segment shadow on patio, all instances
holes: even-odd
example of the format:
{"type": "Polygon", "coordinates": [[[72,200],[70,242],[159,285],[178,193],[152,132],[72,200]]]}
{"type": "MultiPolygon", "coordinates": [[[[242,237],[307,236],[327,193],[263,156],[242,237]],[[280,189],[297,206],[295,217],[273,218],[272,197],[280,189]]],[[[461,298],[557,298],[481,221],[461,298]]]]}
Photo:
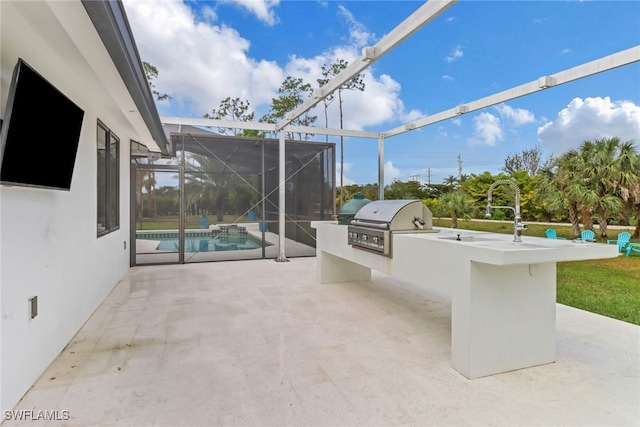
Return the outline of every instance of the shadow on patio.
{"type": "MultiPolygon", "coordinates": [[[[564,306],[557,305],[557,363],[471,380],[465,378],[450,367],[450,302],[445,298],[375,272],[371,282],[324,285],[315,282],[315,258],[298,258],[286,263],[262,260],[132,268],[59,356],[17,406],[16,410],[68,411],[69,420],[42,422],[47,425],[136,425],[339,426],[442,425],[638,425],[640,418],[640,327],[564,306]]],[[[7,420],[5,426],[24,425],[24,421],[7,420]]]]}

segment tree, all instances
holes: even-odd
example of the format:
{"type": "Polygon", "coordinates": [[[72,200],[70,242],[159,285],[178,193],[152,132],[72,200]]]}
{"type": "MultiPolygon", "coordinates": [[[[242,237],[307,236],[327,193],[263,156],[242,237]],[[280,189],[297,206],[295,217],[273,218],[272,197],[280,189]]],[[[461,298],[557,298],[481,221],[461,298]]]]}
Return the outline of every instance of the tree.
{"type": "Polygon", "coordinates": [[[452,192],[459,188],[460,183],[458,177],[451,175],[450,175],[443,179],[443,184],[447,190],[446,192],[452,192]]]}
{"type": "Polygon", "coordinates": [[[578,165],[582,167],[583,186],[578,188],[583,191],[580,196],[584,203],[597,215],[601,237],[606,238],[608,222],[610,215],[617,215],[622,206],[621,200],[615,193],[616,182],[618,175],[621,171],[617,170],[616,165],[620,142],[619,138],[605,138],[593,141],[585,141],[580,149],[582,162],[578,165]]]}
{"type": "Polygon", "coordinates": [[[634,239],[640,237],[640,154],[637,150],[633,141],[621,142],[619,154],[616,160],[615,170],[619,172],[615,182],[616,190],[625,204],[628,212],[635,212],[636,220],[636,224],[633,235],[634,239]]]}
{"type": "Polygon", "coordinates": [[[540,183],[539,188],[545,200],[554,206],[561,206],[557,199],[559,195],[543,187],[554,182],[554,188],[564,196],[564,205],[569,208],[569,216],[574,228],[574,233],[577,237],[579,230],[575,212],[579,209],[585,229],[593,230],[592,215],[597,217],[601,237],[606,238],[609,218],[620,215],[625,198],[629,204],[636,200],[635,196],[640,190],[638,186],[638,155],[632,142],[622,143],[618,137],[583,142],[579,149],[569,151],[553,161],[552,168],[544,172],[544,179],[540,183]]]}
{"type": "Polygon", "coordinates": [[[153,82],[158,76],[159,72],[156,67],[147,62],[143,61],[143,67],[147,81],[151,90],[153,95],[155,96],[158,101],[166,100],[170,100],[172,98],[167,94],[162,94],[157,90],[155,89],[155,85],[153,82]]]}
{"type": "MultiPolygon", "coordinates": [[[[343,91],[348,90],[353,90],[364,91],[365,86],[362,72],[341,85],[337,90],[339,113],[340,129],[343,129],[343,91]]],[[[322,87],[348,67],[348,62],[339,58],[338,60],[328,66],[322,65],[322,72],[323,78],[317,80],[320,87],[322,87]]],[[[340,139],[340,203],[344,201],[343,181],[344,177],[344,138],[341,134],[340,139]]],[[[324,100],[325,126],[328,127],[328,106],[332,103],[335,98],[334,94],[327,96],[324,100]]]]}
{"type": "Polygon", "coordinates": [[[509,174],[522,170],[526,170],[532,176],[536,175],[541,165],[542,153],[542,149],[539,145],[534,148],[517,153],[510,153],[505,159],[505,163],[501,170],[509,174]]]}
{"type": "Polygon", "coordinates": [[[575,195],[582,204],[597,216],[601,237],[606,238],[609,218],[618,216],[622,210],[623,200],[620,196],[620,190],[631,189],[638,178],[637,163],[637,155],[632,143],[622,143],[618,137],[603,138],[592,141],[585,141],[579,149],[579,155],[576,159],[575,169],[579,171],[579,179],[575,186],[575,195]]]}
{"type": "MultiPolygon", "coordinates": [[[[520,205],[522,218],[525,220],[537,220],[543,215],[543,211],[536,202],[535,198],[537,178],[529,175],[527,171],[521,170],[508,175],[504,173],[494,175],[487,171],[480,174],[472,174],[463,181],[461,189],[467,193],[476,206],[486,205],[488,200],[488,191],[491,185],[499,180],[513,180],[520,190],[520,205]]],[[[492,196],[492,205],[515,206],[515,193],[511,187],[507,186],[497,186],[494,190],[492,196]]],[[[513,219],[513,213],[508,210],[501,210],[495,210],[492,214],[492,218],[497,219],[513,219]]]]}
{"type": "Polygon", "coordinates": [[[451,217],[451,228],[458,228],[458,218],[468,218],[476,211],[475,206],[471,198],[464,191],[455,191],[443,195],[438,199],[437,210],[437,214],[440,216],[447,216],[451,217]]]}
{"type": "MultiPolygon", "coordinates": [[[[585,159],[581,157],[581,153],[577,150],[571,150],[559,157],[558,166],[558,177],[560,185],[570,202],[571,206],[575,206],[580,215],[584,229],[594,230],[590,205],[594,200],[589,200],[585,191],[585,184],[581,175],[584,165],[585,159]]],[[[580,235],[579,224],[573,227],[575,236],[580,235]]]]}
{"type": "Polygon", "coordinates": [[[408,181],[406,182],[395,180],[384,188],[384,198],[389,200],[410,199],[421,199],[425,198],[425,193],[418,181],[408,181]]]}
{"type": "MultiPolygon", "coordinates": [[[[205,114],[203,118],[232,121],[251,122],[254,120],[254,112],[249,112],[250,105],[249,101],[244,101],[237,97],[233,99],[229,97],[220,102],[219,109],[212,109],[211,114],[205,114]]],[[[257,136],[255,135],[249,135],[250,131],[233,128],[218,128],[219,133],[226,135],[243,136],[257,136]]]]}
{"type": "MultiPolygon", "coordinates": [[[[378,186],[377,182],[372,184],[367,184],[363,185],[353,184],[344,186],[345,192],[345,200],[350,200],[355,194],[359,192],[363,194],[366,199],[373,200],[378,200],[378,186]]],[[[336,200],[338,206],[340,207],[341,205],[339,200],[336,200]]]]}
{"type": "Polygon", "coordinates": [[[574,236],[578,236],[580,232],[577,203],[570,198],[566,190],[566,183],[562,182],[558,177],[558,165],[550,165],[547,167],[541,168],[537,176],[536,189],[536,201],[546,211],[552,214],[557,214],[561,212],[568,212],[569,220],[571,222],[574,236]]]}
{"type": "Polygon", "coordinates": [[[566,208],[574,236],[580,236],[579,213],[586,229],[593,229],[591,218],[591,211],[585,203],[582,179],[580,175],[582,161],[578,150],[570,150],[553,160],[549,166],[542,169],[537,187],[539,193],[537,199],[547,209],[556,212],[566,208]]]}
{"type": "MultiPolygon", "coordinates": [[[[157,68],[151,64],[145,61],[142,63],[146,78],[152,93],[156,97],[156,101],[169,100],[172,98],[167,94],[162,94],[157,90],[155,88],[154,80],[157,79],[159,72],[157,68]]],[[[149,216],[155,216],[155,172],[151,171],[148,178],[145,179],[145,187],[148,192],[148,203],[147,212],[149,216]]],[[[150,160],[151,164],[152,160],[150,160]]]]}
{"type": "MultiPolygon", "coordinates": [[[[195,214],[201,211],[215,212],[217,221],[222,222],[230,206],[226,205],[232,190],[246,180],[241,180],[233,170],[216,157],[191,153],[185,166],[186,178],[185,187],[187,187],[186,200],[188,205],[196,204],[195,214]]],[[[249,197],[234,195],[235,201],[245,201],[251,199],[251,191],[247,191],[249,197]]],[[[231,205],[237,212],[240,207],[231,205]]],[[[258,193],[254,185],[253,192],[258,193]]]]}
{"type": "MultiPolygon", "coordinates": [[[[277,92],[281,95],[277,98],[273,98],[270,107],[270,111],[258,121],[269,123],[276,123],[286,117],[286,114],[294,110],[305,101],[303,100],[312,94],[312,89],[310,84],[305,82],[300,78],[295,78],[288,76],[277,92]]],[[[316,120],[318,116],[312,116],[307,111],[303,115],[293,120],[291,123],[298,126],[311,126],[316,120]]],[[[286,139],[294,139],[303,140],[308,140],[312,134],[286,132],[286,139]]]]}

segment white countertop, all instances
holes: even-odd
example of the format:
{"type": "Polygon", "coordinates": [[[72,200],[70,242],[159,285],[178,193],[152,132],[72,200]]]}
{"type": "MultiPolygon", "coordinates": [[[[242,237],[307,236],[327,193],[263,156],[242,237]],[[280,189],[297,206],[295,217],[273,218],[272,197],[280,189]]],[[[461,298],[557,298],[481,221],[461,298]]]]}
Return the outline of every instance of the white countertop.
{"type": "MultiPolygon", "coordinates": [[[[573,261],[593,259],[616,258],[619,254],[617,245],[609,245],[605,244],[527,236],[525,231],[521,238],[522,242],[513,242],[513,235],[473,231],[469,230],[434,227],[434,233],[393,233],[393,240],[392,255],[402,246],[418,239],[424,251],[450,252],[458,258],[464,258],[472,261],[495,265],[538,264],[539,263],[573,261]],[[459,233],[461,240],[456,240],[459,233]]],[[[338,225],[335,221],[319,221],[310,223],[313,228],[328,227],[336,227],[335,232],[342,234],[338,229],[343,228],[346,243],[347,225],[338,225]]],[[[362,251],[354,248],[353,251],[362,251]]]]}
{"type": "Polygon", "coordinates": [[[605,244],[527,236],[521,236],[522,242],[513,242],[513,235],[453,229],[439,229],[440,233],[428,234],[399,234],[394,237],[399,244],[402,239],[425,239],[430,241],[430,245],[447,245],[448,249],[453,248],[458,253],[473,261],[496,265],[529,264],[608,258],[616,258],[619,254],[617,246],[605,244]],[[461,241],[456,240],[459,233],[461,241]]]}

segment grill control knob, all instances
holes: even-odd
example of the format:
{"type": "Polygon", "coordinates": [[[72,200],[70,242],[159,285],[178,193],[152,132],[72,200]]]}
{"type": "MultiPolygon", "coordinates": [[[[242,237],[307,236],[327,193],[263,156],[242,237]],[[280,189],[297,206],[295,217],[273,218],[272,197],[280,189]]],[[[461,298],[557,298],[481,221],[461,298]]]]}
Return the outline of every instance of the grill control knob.
{"type": "Polygon", "coordinates": [[[375,235],[372,239],[372,240],[374,244],[378,244],[379,242],[379,238],[376,236],[375,235]]]}
{"type": "Polygon", "coordinates": [[[366,242],[368,239],[368,235],[364,234],[363,236],[362,234],[361,240],[366,242]]]}

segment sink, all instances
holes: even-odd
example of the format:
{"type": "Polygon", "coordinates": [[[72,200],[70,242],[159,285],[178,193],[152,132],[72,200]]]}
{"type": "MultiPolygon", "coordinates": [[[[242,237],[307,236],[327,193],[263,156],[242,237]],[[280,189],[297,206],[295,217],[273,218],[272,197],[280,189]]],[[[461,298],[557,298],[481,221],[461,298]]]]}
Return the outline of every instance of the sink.
{"type": "Polygon", "coordinates": [[[460,234],[459,236],[455,234],[451,235],[447,234],[448,235],[436,236],[440,239],[457,241],[470,242],[489,242],[491,241],[498,242],[500,241],[493,238],[491,238],[481,236],[466,234],[460,234]]]}
{"type": "Polygon", "coordinates": [[[488,237],[487,235],[477,234],[460,234],[460,236],[453,234],[447,234],[438,236],[438,239],[475,243],[474,246],[486,247],[487,248],[517,250],[553,248],[561,246],[567,246],[570,245],[563,241],[557,241],[540,243],[518,242],[514,242],[510,240],[488,237]]]}

